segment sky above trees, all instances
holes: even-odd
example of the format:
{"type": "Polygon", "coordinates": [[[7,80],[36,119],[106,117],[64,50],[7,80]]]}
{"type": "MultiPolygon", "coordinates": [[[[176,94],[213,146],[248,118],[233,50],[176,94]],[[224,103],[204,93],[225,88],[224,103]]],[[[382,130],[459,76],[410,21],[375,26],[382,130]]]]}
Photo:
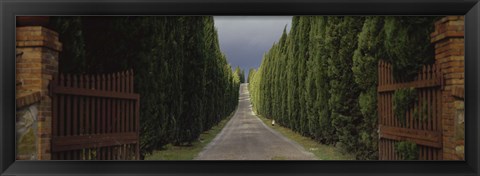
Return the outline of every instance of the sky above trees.
{"type": "Polygon", "coordinates": [[[247,72],[251,68],[257,68],[261,63],[263,55],[271,48],[274,42],[277,42],[281,35],[286,25],[288,32],[290,29],[292,16],[214,16],[215,27],[216,27],[218,31],[220,47],[222,51],[226,54],[228,61],[233,68],[238,66],[247,72]]]}

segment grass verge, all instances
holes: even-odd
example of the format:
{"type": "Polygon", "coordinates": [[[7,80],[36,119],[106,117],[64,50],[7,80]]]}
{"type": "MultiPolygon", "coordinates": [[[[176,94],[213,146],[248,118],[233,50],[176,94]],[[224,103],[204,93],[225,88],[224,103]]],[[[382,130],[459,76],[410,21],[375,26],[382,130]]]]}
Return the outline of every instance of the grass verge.
{"type": "MultiPolygon", "coordinates": [[[[310,152],[314,154],[320,160],[355,160],[355,156],[342,152],[339,148],[329,145],[322,144],[315,141],[308,137],[303,136],[287,128],[281,126],[277,123],[273,126],[271,126],[271,120],[264,117],[260,115],[257,115],[261,120],[264,123],[269,127],[277,131],[289,139],[294,141],[303,146],[305,150],[310,152]]],[[[276,159],[281,159],[280,157],[276,159]]]]}
{"type": "Polygon", "coordinates": [[[228,121],[229,121],[236,111],[236,109],[232,114],[223,120],[219,122],[216,126],[213,126],[210,130],[203,132],[197,140],[193,142],[191,146],[175,146],[171,144],[164,146],[161,150],[157,150],[153,152],[149,155],[145,156],[145,160],[191,160],[195,158],[203,149],[207,145],[214,139],[217,134],[221,131],[228,121]]]}

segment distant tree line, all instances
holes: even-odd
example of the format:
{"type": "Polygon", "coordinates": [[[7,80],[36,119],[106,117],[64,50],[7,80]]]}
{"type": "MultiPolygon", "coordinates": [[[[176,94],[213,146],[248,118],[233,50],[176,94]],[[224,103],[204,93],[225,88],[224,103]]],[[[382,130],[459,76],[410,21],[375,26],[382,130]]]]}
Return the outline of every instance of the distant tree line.
{"type": "Polygon", "coordinates": [[[377,64],[379,59],[385,60],[393,65],[394,79],[412,80],[422,64],[429,64],[434,62],[434,52],[430,40],[430,34],[433,29],[433,23],[436,17],[391,17],[373,16],[365,17],[319,16],[313,17],[293,17],[291,29],[288,35],[285,29],[280,38],[264,56],[261,65],[258,69],[251,69],[248,76],[249,88],[254,109],[257,113],[274,120],[282,125],[325,144],[333,144],[355,155],[357,159],[378,159],[377,108],[377,64]]]}
{"type": "Polygon", "coordinates": [[[220,50],[217,32],[214,26],[213,17],[52,17],[51,25],[60,35],[60,40],[63,44],[63,50],[60,54],[60,72],[84,74],[115,72],[133,68],[135,75],[135,91],[141,95],[140,101],[141,131],[141,150],[144,155],[167,144],[172,143],[176,145],[187,145],[198,138],[201,132],[209,129],[234,111],[238,103],[239,86],[241,78],[239,73],[233,72],[224,55],[220,50]]]}
{"type": "Polygon", "coordinates": [[[246,79],[245,81],[245,73],[243,69],[242,69],[238,66],[237,66],[234,71],[239,77],[240,81],[240,83],[245,83],[246,79]]]}

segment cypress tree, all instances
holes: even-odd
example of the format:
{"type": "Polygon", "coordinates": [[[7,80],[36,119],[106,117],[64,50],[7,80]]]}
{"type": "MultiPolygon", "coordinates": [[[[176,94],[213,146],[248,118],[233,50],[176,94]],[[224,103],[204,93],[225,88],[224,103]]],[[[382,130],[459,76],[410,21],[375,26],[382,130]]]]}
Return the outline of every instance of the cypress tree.
{"type": "Polygon", "coordinates": [[[320,118],[318,114],[317,98],[317,91],[318,91],[316,83],[317,81],[317,76],[320,68],[318,60],[320,55],[318,48],[319,48],[319,41],[321,40],[319,34],[320,30],[319,29],[321,24],[319,22],[320,17],[311,17],[311,23],[309,33],[309,40],[308,45],[309,55],[306,62],[307,74],[305,82],[305,96],[304,94],[306,100],[305,104],[307,121],[307,134],[315,139],[318,139],[321,130],[320,125],[320,118]]]}
{"type": "Polygon", "coordinates": [[[297,73],[298,79],[297,77],[298,83],[297,81],[298,86],[297,93],[299,98],[298,102],[299,108],[298,118],[300,122],[299,127],[299,132],[304,135],[308,133],[309,129],[308,128],[308,124],[307,101],[309,101],[310,97],[307,93],[306,82],[305,78],[307,77],[307,73],[308,69],[306,64],[307,64],[310,55],[309,51],[309,47],[310,41],[309,43],[310,25],[311,17],[300,17],[299,22],[300,28],[297,41],[299,46],[298,50],[296,52],[296,57],[295,57],[298,69],[297,73]]]}
{"type": "Polygon", "coordinates": [[[362,122],[359,126],[359,145],[356,147],[360,148],[358,155],[359,158],[370,159],[377,159],[378,155],[377,149],[378,143],[378,136],[376,132],[377,126],[377,86],[377,69],[372,69],[377,67],[378,60],[381,58],[385,58],[384,48],[382,43],[383,41],[383,34],[384,17],[374,16],[376,17],[366,17],[366,18],[361,31],[358,36],[358,44],[353,56],[353,65],[352,70],[354,74],[355,80],[361,90],[359,97],[359,107],[363,117],[362,122]]]}
{"type": "Polygon", "coordinates": [[[331,79],[330,82],[330,91],[331,96],[328,102],[332,112],[332,124],[336,131],[339,141],[346,150],[356,152],[356,144],[357,124],[359,124],[360,116],[357,101],[359,91],[358,87],[354,81],[353,75],[351,71],[353,52],[357,45],[357,36],[360,31],[363,24],[363,17],[329,17],[329,23],[331,23],[331,28],[326,29],[329,36],[327,36],[326,40],[329,52],[329,57],[326,59],[329,67],[328,71],[328,75],[331,79]]]}
{"type": "Polygon", "coordinates": [[[288,123],[289,123],[288,127],[292,128],[293,130],[298,132],[298,109],[299,105],[298,100],[299,102],[298,91],[298,76],[297,78],[298,65],[295,58],[295,53],[298,49],[298,43],[295,41],[298,35],[299,17],[293,17],[292,22],[292,27],[290,31],[288,43],[287,54],[286,53],[287,67],[287,105],[288,123]]]}

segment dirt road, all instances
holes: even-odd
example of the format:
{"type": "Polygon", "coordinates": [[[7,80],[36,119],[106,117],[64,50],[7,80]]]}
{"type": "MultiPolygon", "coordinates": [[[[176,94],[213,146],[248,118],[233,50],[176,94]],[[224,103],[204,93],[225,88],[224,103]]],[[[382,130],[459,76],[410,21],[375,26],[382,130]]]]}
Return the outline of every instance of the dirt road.
{"type": "Polygon", "coordinates": [[[290,140],[267,126],[253,113],[250,101],[249,93],[247,88],[247,84],[242,84],[240,87],[240,95],[238,108],[234,115],[221,132],[215,137],[211,143],[207,145],[199,155],[194,159],[201,160],[269,160],[273,159],[290,160],[311,160],[316,158],[313,154],[304,150],[304,148],[295,142],[290,140]]]}

